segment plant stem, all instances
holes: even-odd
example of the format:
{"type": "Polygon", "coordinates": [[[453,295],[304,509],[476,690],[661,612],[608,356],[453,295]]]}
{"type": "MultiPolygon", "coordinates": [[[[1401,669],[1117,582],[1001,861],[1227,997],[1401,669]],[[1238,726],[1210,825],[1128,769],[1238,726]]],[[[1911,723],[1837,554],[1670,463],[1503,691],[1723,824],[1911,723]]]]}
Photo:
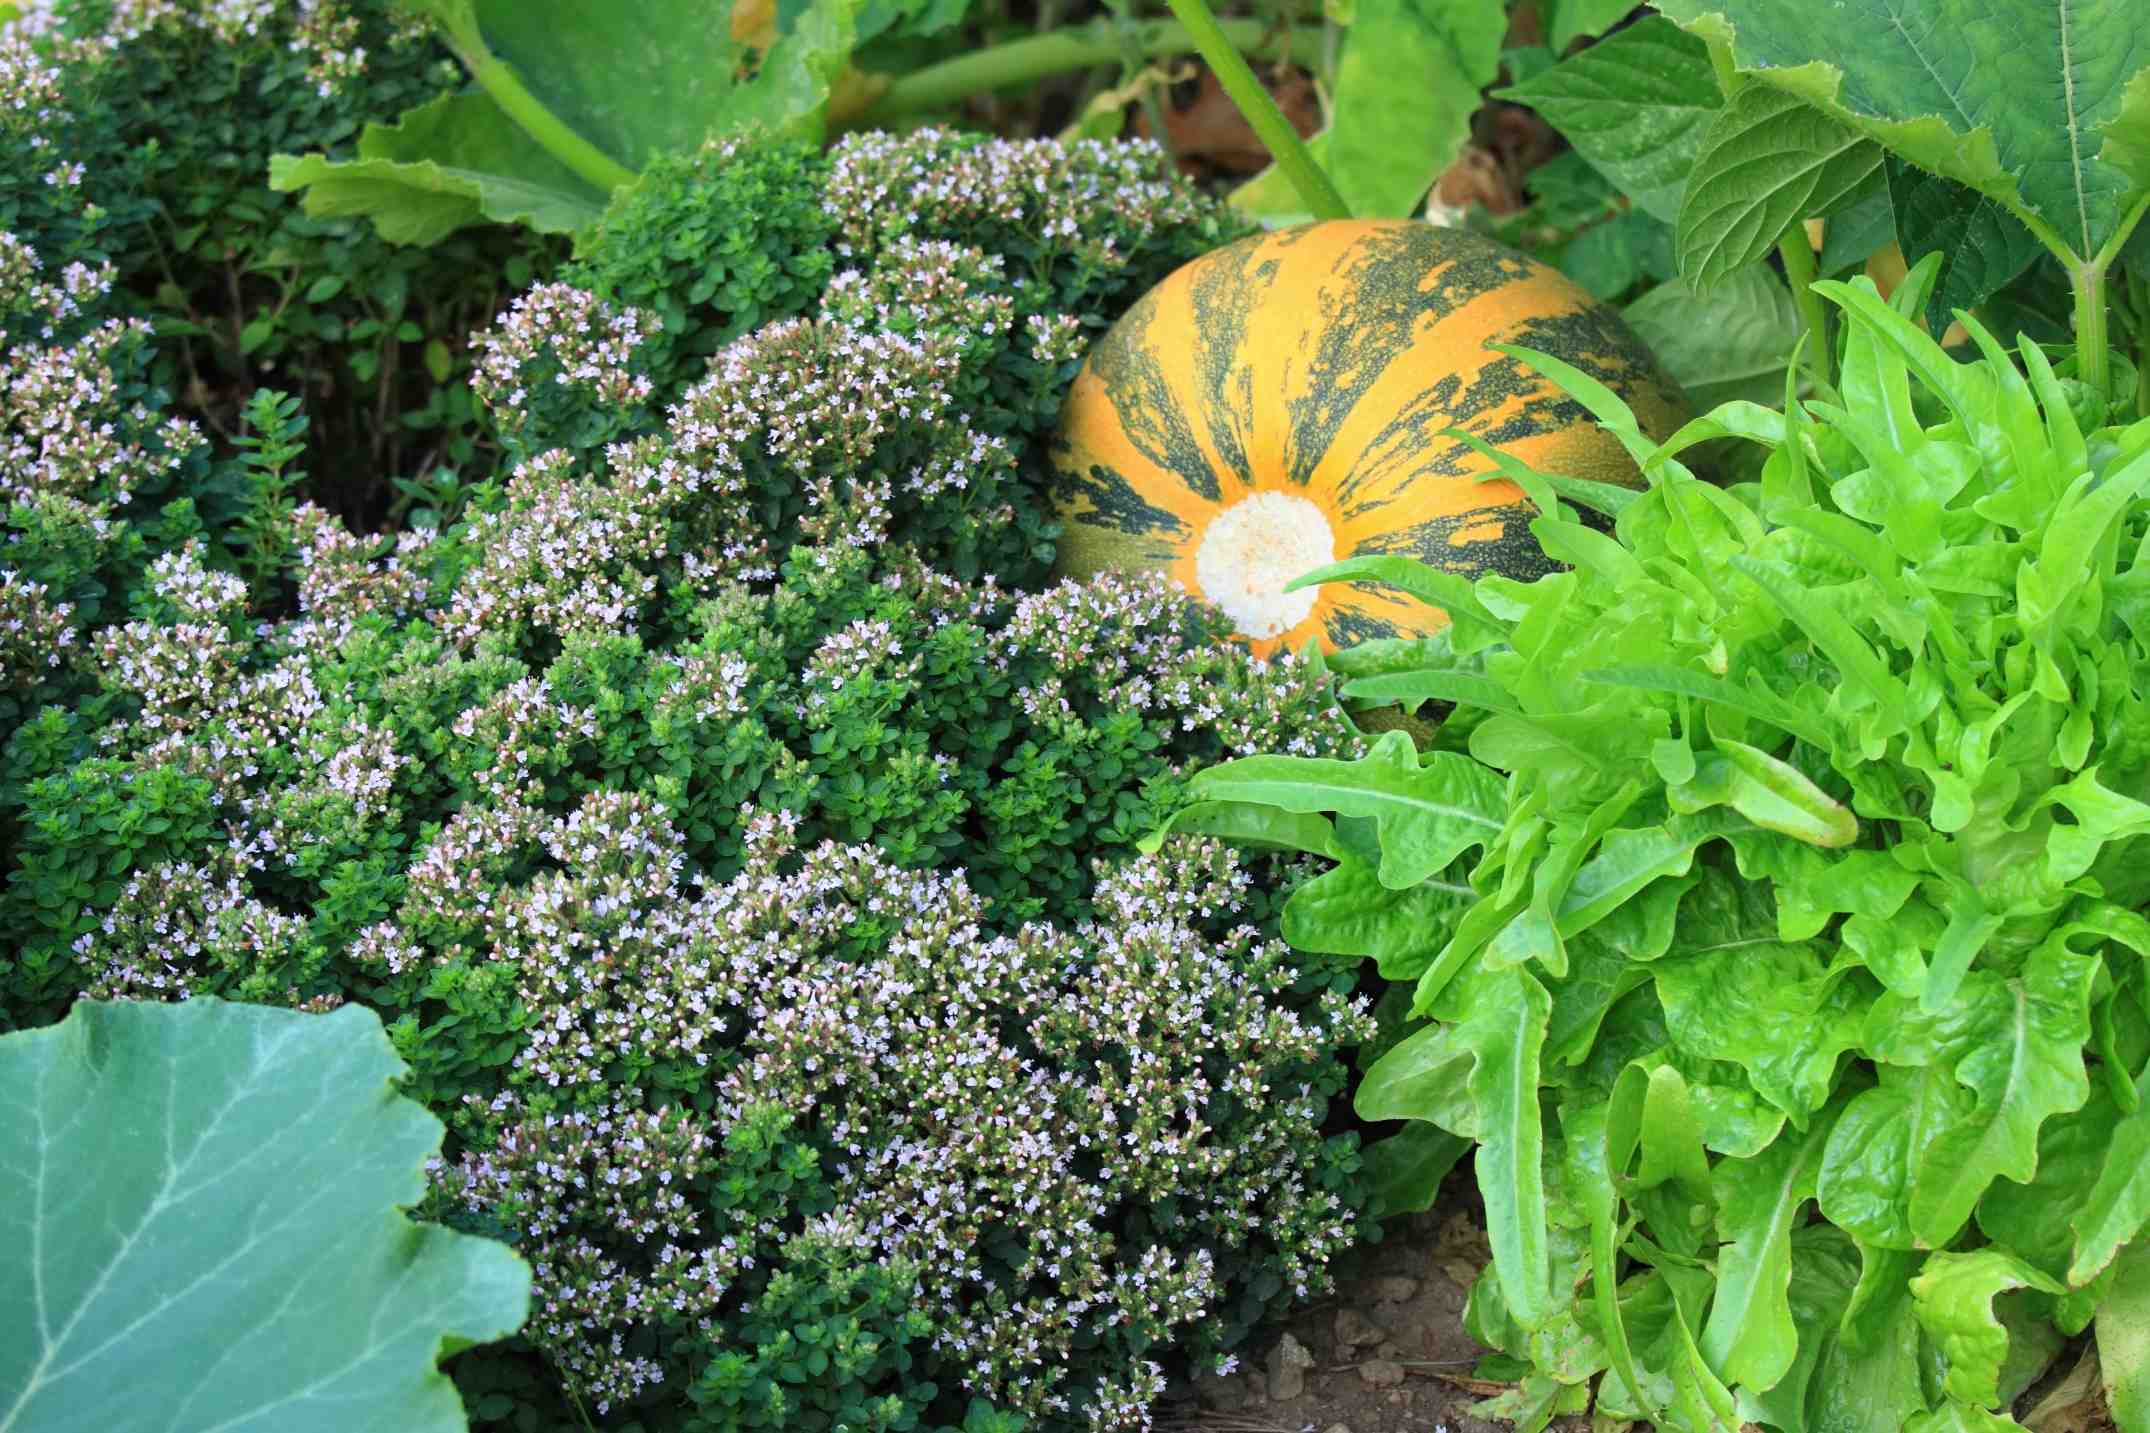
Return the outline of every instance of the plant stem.
{"type": "Polygon", "coordinates": [[[474,23],[442,23],[443,36],[479,86],[520,129],[572,171],[605,193],[635,181],[636,173],[617,162],[551,112],[523,83],[512,68],[490,51],[474,23]]]}
{"type": "Polygon", "coordinates": [[[1175,16],[1181,21],[1223,88],[1317,220],[1350,218],[1350,208],[1289,122],[1219,24],[1205,0],[1167,0],[1175,16]]]}
{"type": "MultiPolygon", "coordinates": [[[[1175,21],[1144,22],[1124,33],[1109,21],[1094,22],[996,45],[893,78],[871,103],[840,122],[843,127],[872,127],[954,104],[974,93],[1031,84],[1052,75],[1121,61],[1133,46],[1150,59],[1189,53],[1199,48],[1187,27],[1175,21]]],[[[1220,26],[1228,43],[1263,58],[1283,56],[1310,64],[1319,56],[1320,28],[1302,26],[1281,34],[1257,19],[1226,21],[1220,26]]]]}
{"type": "Polygon", "coordinates": [[[1815,256],[1803,224],[1795,223],[1778,241],[1778,250],[1804,327],[1810,337],[1805,350],[1815,387],[1825,390],[1833,388],[1833,349],[1829,337],[1826,307],[1811,288],[1818,275],[1815,256]]]}
{"type": "Polygon", "coordinates": [[[2074,297],[2074,321],[2078,378],[2101,398],[2105,396],[2109,378],[2108,319],[2105,295],[2105,267],[2098,259],[2069,264],[2068,270],[2074,297]]]}
{"type": "Polygon", "coordinates": [[[2098,253],[2087,261],[2065,261],[2075,299],[2074,319],[2077,349],[2077,377],[2103,397],[2109,381],[2108,316],[2104,289],[2105,279],[2121,249],[2150,207],[2150,194],[2138,196],[2098,253]]]}

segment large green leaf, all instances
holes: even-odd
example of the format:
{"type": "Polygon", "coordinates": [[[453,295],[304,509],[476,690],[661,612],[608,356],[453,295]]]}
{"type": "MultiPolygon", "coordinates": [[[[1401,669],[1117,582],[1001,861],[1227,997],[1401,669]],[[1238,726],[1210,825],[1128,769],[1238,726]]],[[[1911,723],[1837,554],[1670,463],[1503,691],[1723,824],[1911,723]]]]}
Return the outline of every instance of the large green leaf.
{"type": "Polygon", "coordinates": [[[1427,1123],[1413,1122],[1396,1134],[1368,1145],[1363,1154],[1373,1197],[1369,1211],[1379,1219],[1431,1208],[1450,1169],[1471,1147],[1471,1141],[1427,1123]]]}
{"type": "Polygon", "coordinates": [[[1476,1056],[1468,1080],[1481,1125],[1481,1145],[1474,1160],[1499,1286],[1515,1319],[1527,1329],[1541,1326],[1557,1309],[1551,1290],[1540,1083],[1541,1059],[1550,1011],[1549,995],[1533,976],[1517,966],[1483,976],[1471,992],[1472,1014],[1459,1029],[1459,1038],[1476,1056]]]}
{"type": "Polygon", "coordinates": [[[640,5],[587,5],[568,0],[413,0],[413,8],[434,19],[479,82],[476,89],[408,111],[395,125],[369,125],[352,160],[317,154],[272,157],[271,187],[306,191],[309,214],[369,214],[392,241],[430,243],[464,225],[484,221],[524,224],[546,232],[572,232],[592,222],[617,184],[663,153],[689,150],[709,136],[746,129],[819,137],[831,87],[851,55],[860,0],[814,0],[800,8],[764,55],[745,49],[733,39],[728,10],[685,0],[652,0],[640,5]]]}
{"type": "Polygon", "coordinates": [[[1705,44],[1658,16],[1624,29],[1522,83],[1497,92],[1498,96],[1535,109],[1558,129],[1582,157],[1643,210],[1668,223],[1676,222],[1688,177],[1708,125],[1723,104],[1705,44]]]}
{"type": "Polygon", "coordinates": [[[278,191],[304,191],[304,211],[313,217],[370,216],[383,237],[394,243],[429,245],[468,225],[484,222],[521,224],[546,233],[573,232],[595,221],[605,207],[606,195],[570,170],[513,124],[484,93],[468,91],[440,98],[406,112],[395,124],[367,124],[358,140],[356,160],[332,160],[321,154],[271,156],[269,186],[278,191]]]}
{"type": "Polygon", "coordinates": [[[1333,868],[1299,886],[1285,904],[1280,933],[1296,949],[1311,952],[1362,956],[1373,959],[1385,980],[1414,980],[1444,943],[1455,920],[1477,897],[1470,887],[1432,878],[1399,891],[1382,884],[1373,864],[1347,855],[1333,868]]]}
{"type": "Polygon", "coordinates": [[[1774,1387],[1795,1362],[1800,1338],[1789,1299],[1792,1264],[1791,1236],[1803,1206],[1811,1199],[1829,1128],[1827,1120],[1818,1120],[1803,1133],[1783,1135],[1753,1160],[1722,1160],[1713,1171],[1719,1235],[1725,1241],[1718,1255],[1718,1284],[1699,1347],[1724,1382],[1760,1391],[1774,1387]]]}
{"type": "Polygon", "coordinates": [[[1800,320],[1791,291],[1765,263],[1756,262],[1735,271],[1701,293],[1683,279],[1673,279],[1640,295],[1622,314],[1657,359],[1681,385],[1696,408],[1705,411],[1729,400],[1782,403],[1785,369],[1800,332],[1800,320]]]}
{"type": "Polygon", "coordinates": [[[0,1308],[0,1431],[19,1433],[90,1433],[139,1428],[267,1433],[459,1433],[466,1425],[455,1389],[435,1365],[444,1354],[513,1332],[526,1314],[529,1272],[505,1245],[407,1220],[443,1134],[440,1121],[392,1088],[404,1071],[374,1015],[356,1006],[317,1016],[203,997],[177,1005],[79,1002],[62,1024],[0,1038],[0,1308]]]}
{"type": "Polygon", "coordinates": [[[660,153],[690,149],[700,142],[737,83],[745,55],[732,37],[730,6],[702,0],[644,0],[634,5],[594,5],[572,0],[413,0],[412,8],[439,19],[453,44],[461,23],[474,23],[487,51],[510,68],[555,117],[627,168],[639,170],[660,153]]]}
{"type": "Polygon", "coordinates": [[[1803,219],[1827,215],[1862,196],[1883,156],[1877,146],[1831,116],[1787,93],[1751,84],[1740,90],[1712,121],[1699,150],[1676,226],[1676,258],[1681,276],[1700,288],[1712,287],[1766,255],[1789,228],[1803,219]]]}
{"type": "Polygon", "coordinates": [[[2110,1410],[2122,1433],[2150,1433],[2150,1245],[2138,1245],[2125,1252],[2115,1265],[2117,1271],[2110,1296],[2097,1312],[2096,1333],[2110,1410]]]}
{"type": "MultiPolygon", "coordinates": [[[[1961,987],[1960,1043],[1951,1040],[1943,1059],[1953,1059],[1956,1078],[1974,1092],[1975,1106],[1937,1131],[1915,1173],[1910,1210],[1912,1229],[1926,1247],[1945,1247],[1968,1220],[1978,1199],[1996,1177],[2028,1182],[2035,1176],[2039,1128],[2048,1117],[2080,1107],[2089,1096],[2082,1049],[2089,1036],[2088,992],[2097,962],[2070,951],[2056,938],[2033,953],[2021,978],[2004,983],[1988,975],[1961,987]]],[[[1907,1002],[1903,1021],[1917,1026],[1907,1002]]],[[[1886,997],[1876,1007],[1876,1019],[1891,1000],[1886,997]]]]}
{"type": "MultiPolygon", "coordinates": [[[[1433,183],[1462,150],[1483,89],[1496,78],[1507,21],[1501,7],[1476,0],[1355,0],[1337,63],[1329,125],[1309,142],[1310,151],[1334,181],[1354,217],[1405,217],[1418,211],[1433,183]]],[[[1301,216],[1305,205],[1287,179],[1273,166],[1234,192],[1231,203],[1247,212],[1279,220],[1301,216]]]]}
{"type": "Polygon", "coordinates": [[[2130,192],[2142,187],[2143,136],[2150,119],[2150,90],[2131,83],[2145,63],[2139,7],[2096,0],[1838,0],[1822,15],[1809,0],[1658,0],[1658,8],[1700,35],[1728,40],[1736,66],[1833,113],[1919,166],[2040,217],[2079,257],[2093,255],[2117,232],[2130,192]]]}

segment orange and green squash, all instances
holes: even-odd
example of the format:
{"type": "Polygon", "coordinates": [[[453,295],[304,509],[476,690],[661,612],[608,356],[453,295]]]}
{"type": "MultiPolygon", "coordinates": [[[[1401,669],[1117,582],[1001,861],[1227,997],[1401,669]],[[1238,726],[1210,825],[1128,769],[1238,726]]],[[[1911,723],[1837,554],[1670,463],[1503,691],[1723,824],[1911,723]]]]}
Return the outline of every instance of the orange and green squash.
{"type": "Polygon", "coordinates": [[[1332,583],[1290,594],[1280,591],[1296,575],[1349,555],[1402,553],[1471,577],[1494,571],[1527,580],[1554,568],[1527,528],[1537,509],[1507,480],[1480,480],[1493,464],[1443,430],[1459,428],[1543,471],[1635,485],[1640,475],[1617,441],[1547,380],[1486,344],[1508,342],[1554,354],[1606,383],[1632,406],[1646,431],[1662,438],[1685,416],[1682,394],[1615,312],[1550,268],[1478,234],[1409,221],[1340,220],[1252,236],[1189,262],[1148,293],[1091,349],[1066,399],[1052,451],[1052,500],[1062,528],[1061,575],[1158,570],[1224,610],[1256,656],[1318,638],[1326,650],[1374,637],[1425,635],[1446,617],[1378,583],[1332,583]]]}

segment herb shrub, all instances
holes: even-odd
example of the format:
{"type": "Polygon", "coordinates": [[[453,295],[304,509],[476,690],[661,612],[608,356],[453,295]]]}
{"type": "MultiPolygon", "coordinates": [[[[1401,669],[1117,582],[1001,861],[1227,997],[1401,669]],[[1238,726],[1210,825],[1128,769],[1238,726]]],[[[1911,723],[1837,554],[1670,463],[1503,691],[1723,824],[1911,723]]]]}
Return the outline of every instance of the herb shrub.
{"type": "Polygon", "coordinates": [[[1234,654],[1215,615],[1152,583],[1039,586],[1053,538],[1034,481],[1035,443],[1085,342],[1157,275],[1234,228],[1143,148],[1003,144],[930,133],[850,140],[825,157],[779,146],[715,149],[654,170],[619,206],[696,213],[742,279],[705,293],[694,264],[652,259],[633,225],[604,226],[570,275],[523,292],[473,342],[475,419],[501,446],[504,470],[448,493],[425,527],[371,535],[322,506],[302,481],[332,437],[290,396],[257,390],[236,452],[172,411],[148,329],[66,226],[1,241],[9,346],[7,613],[11,716],[0,780],[9,872],[0,915],[0,1025],[44,1025],[80,998],[238,998],[318,1011],[360,1002],[381,1014],[419,1097],[450,1126],[426,1213],[515,1243],[535,1271],[533,1316],[518,1339],[453,1365],[483,1428],[1116,1427],[1144,1415],[1170,1345],[1212,1352],[1326,1280],[1326,1259],[1366,1232],[1355,1138],[1322,1132],[1345,1072],[1334,1051],[1371,1033],[1347,966],[1294,957],[1268,934],[1291,867],[1248,868],[1211,842],[1136,853],[1203,763],[1260,750],[1349,757],[1361,744],[1317,673],[1234,654]],[[792,196],[737,214],[744,191],[792,196]]]}

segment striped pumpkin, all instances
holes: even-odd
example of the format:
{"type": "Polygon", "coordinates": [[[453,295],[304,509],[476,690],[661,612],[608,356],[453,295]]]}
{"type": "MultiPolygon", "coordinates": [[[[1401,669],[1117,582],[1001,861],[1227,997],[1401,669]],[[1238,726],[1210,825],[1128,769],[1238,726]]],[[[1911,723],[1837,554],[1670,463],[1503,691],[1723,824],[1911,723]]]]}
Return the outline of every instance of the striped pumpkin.
{"type": "Polygon", "coordinates": [[[1294,576],[1347,555],[1403,553],[1472,577],[1492,570],[1527,580],[1552,568],[1526,526],[1537,510],[1507,480],[1479,481],[1492,464],[1442,431],[1458,427],[1544,471],[1635,484],[1639,476],[1619,444],[1546,380],[1485,344],[1505,341],[1555,354],[1605,382],[1633,407],[1646,430],[1663,437],[1684,415],[1680,391],[1616,314],[1553,270],[1478,234],[1408,221],[1332,221],[1250,237],[1188,263],[1143,297],[1091,351],[1066,399],[1053,452],[1053,502],[1062,525],[1062,575],[1159,570],[1222,608],[1256,656],[1318,637],[1326,650],[1368,638],[1422,635],[1446,617],[1379,584],[1332,584],[1289,594],[1280,589],[1294,576]]]}

